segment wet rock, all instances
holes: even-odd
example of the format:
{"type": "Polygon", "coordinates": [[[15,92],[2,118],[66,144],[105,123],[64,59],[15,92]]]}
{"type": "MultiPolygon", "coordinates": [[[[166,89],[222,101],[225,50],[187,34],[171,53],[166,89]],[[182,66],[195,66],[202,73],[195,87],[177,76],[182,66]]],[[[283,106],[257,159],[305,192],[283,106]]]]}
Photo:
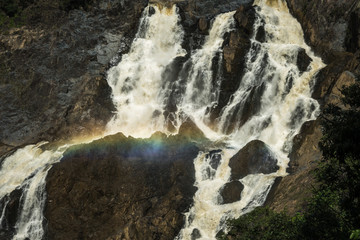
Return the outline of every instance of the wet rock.
{"type": "Polygon", "coordinates": [[[208,21],[204,18],[200,18],[198,24],[199,29],[202,33],[206,33],[208,30],[209,26],[208,21]]]}
{"type": "Polygon", "coordinates": [[[206,138],[204,134],[196,125],[190,118],[187,118],[182,124],[179,129],[179,133],[178,131],[179,136],[180,136],[184,137],[188,139],[199,140],[205,140],[206,138]]]}
{"type": "Polygon", "coordinates": [[[280,168],[277,165],[277,159],[273,155],[271,151],[266,144],[259,140],[254,140],[250,142],[231,158],[229,162],[229,166],[231,169],[231,180],[237,180],[242,178],[250,174],[256,174],[260,173],[267,174],[275,172],[280,168]]]}
{"type": "Polygon", "coordinates": [[[291,153],[289,155],[290,161],[288,171],[290,174],[282,178],[277,178],[267,198],[265,205],[278,212],[282,212],[286,208],[288,213],[292,215],[303,210],[312,194],[313,188],[316,184],[314,177],[313,172],[322,156],[322,154],[318,144],[322,136],[320,124],[319,120],[307,122],[303,125],[298,135],[295,136],[291,153]]]}
{"type": "Polygon", "coordinates": [[[155,10],[154,7],[150,6],[149,9],[149,16],[153,16],[151,15],[155,14],[155,10]]]}
{"type": "Polygon", "coordinates": [[[305,49],[301,48],[300,48],[298,52],[296,63],[297,66],[300,72],[301,73],[305,71],[307,71],[306,70],[310,64],[312,60],[306,53],[305,49]]]}
{"type": "Polygon", "coordinates": [[[245,4],[240,6],[237,10],[234,16],[236,23],[235,30],[228,34],[225,38],[223,50],[223,57],[224,61],[223,68],[223,77],[224,79],[221,83],[219,101],[217,105],[210,110],[210,117],[212,121],[219,117],[220,113],[223,108],[229,101],[231,96],[237,89],[243,74],[246,55],[251,45],[250,38],[252,34],[252,31],[255,18],[255,9],[250,5],[245,4]]]}
{"type": "Polygon", "coordinates": [[[263,25],[259,27],[257,32],[256,35],[255,39],[260,42],[262,43],[265,42],[266,37],[266,33],[265,30],[264,25],[263,25]]]}
{"type": "Polygon", "coordinates": [[[86,145],[75,146],[67,151],[61,161],[53,166],[48,175],[46,188],[48,196],[45,216],[48,222],[47,238],[52,239],[146,239],[172,239],[178,234],[184,223],[183,213],[187,211],[192,203],[192,198],[196,190],[194,186],[195,174],[193,159],[198,155],[198,148],[187,141],[182,141],[175,137],[166,137],[162,135],[156,134],[149,139],[141,139],[127,138],[121,134],[116,134],[86,145]]]}
{"type": "Polygon", "coordinates": [[[230,182],[225,184],[220,190],[220,195],[222,198],[221,204],[226,204],[236,202],[241,200],[241,192],[243,191],[244,187],[244,186],[241,182],[237,181],[232,181],[230,182]]]}
{"type": "Polygon", "coordinates": [[[234,109],[231,116],[228,117],[229,125],[228,123],[227,129],[224,129],[225,132],[229,134],[230,133],[244,125],[250,118],[259,112],[261,105],[261,95],[262,97],[264,90],[265,92],[265,84],[263,83],[262,85],[252,87],[247,91],[250,92],[246,95],[246,99],[244,101],[237,104],[234,109]]]}
{"type": "Polygon", "coordinates": [[[194,228],[191,234],[191,240],[193,240],[200,239],[202,236],[200,232],[196,227],[195,230],[194,228]]]}

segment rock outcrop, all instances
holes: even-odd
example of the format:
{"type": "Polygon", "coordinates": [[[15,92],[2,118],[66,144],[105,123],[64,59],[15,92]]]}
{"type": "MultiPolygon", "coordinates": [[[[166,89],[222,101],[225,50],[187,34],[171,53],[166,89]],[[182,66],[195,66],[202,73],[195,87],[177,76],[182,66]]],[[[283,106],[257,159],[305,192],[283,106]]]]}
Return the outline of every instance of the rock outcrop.
{"type": "Polygon", "coordinates": [[[275,172],[280,168],[277,165],[277,160],[271,152],[271,151],[262,141],[258,140],[254,140],[250,142],[231,158],[229,162],[229,166],[231,169],[231,180],[237,180],[242,178],[250,174],[258,174],[260,173],[267,174],[275,172]]]}
{"type": "Polygon", "coordinates": [[[196,190],[194,186],[195,176],[193,160],[198,155],[198,148],[180,136],[167,137],[162,134],[157,134],[149,139],[139,139],[127,138],[120,133],[85,145],[75,146],[67,151],[61,161],[53,166],[48,175],[46,188],[48,195],[45,215],[48,227],[47,239],[150,239],[172,239],[178,234],[184,223],[183,213],[187,211],[192,203],[192,198],[196,190]]]}
{"type": "Polygon", "coordinates": [[[106,81],[106,72],[110,62],[116,55],[118,51],[123,52],[127,51],[134,35],[142,9],[146,6],[146,1],[100,1],[88,6],[85,10],[80,8],[71,10],[62,8],[62,1],[37,1],[26,8],[23,12],[27,17],[27,23],[20,28],[14,28],[9,30],[1,29],[0,42],[0,104],[0,155],[16,147],[42,140],[52,141],[62,139],[70,139],[77,136],[91,135],[102,131],[111,116],[114,109],[110,96],[111,90],[106,81]]]}

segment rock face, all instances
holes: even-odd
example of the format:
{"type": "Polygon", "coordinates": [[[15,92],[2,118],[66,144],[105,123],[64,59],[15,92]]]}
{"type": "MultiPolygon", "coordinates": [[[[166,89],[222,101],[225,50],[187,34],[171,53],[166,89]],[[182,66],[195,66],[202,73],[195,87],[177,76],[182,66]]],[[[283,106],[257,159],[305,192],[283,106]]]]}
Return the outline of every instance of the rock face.
{"type": "Polygon", "coordinates": [[[0,103],[0,155],[15,147],[44,140],[50,141],[71,138],[75,136],[95,134],[101,131],[111,116],[114,109],[110,96],[111,90],[106,81],[105,75],[111,59],[115,56],[118,51],[127,51],[135,32],[142,9],[146,5],[146,1],[135,1],[100,1],[92,4],[86,10],[76,9],[69,11],[62,8],[61,1],[36,1],[23,11],[27,14],[28,22],[24,27],[1,31],[0,40],[0,103]]]}
{"type": "Polygon", "coordinates": [[[47,177],[47,190],[48,196],[45,214],[48,226],[47,239],[171,239],[175,237],[182,227],[184,223],[183,213],[187,211],[191,204],[196,189],[193,185],[195,180],[193,160],[198,155],[198,150],[195,145],[182,140],[181,136],[167,138],[165,135],[157,134],[149,139],[139,140],[127,138],[120,133],[94,142],[90,144],[77,146],[67,151],[60,163],[54,165],[47,177]]]}
{"type": "Polygon", "coordinates": [[[318,55],[319,55],[328,63],[336,60],[338,54],[346,51],[355,53],[360,48],[359,36],[360,25],[354,23],[358,23],[360,11],[360,5],[357,0],[343,1],[330,0],[325,2],[313,0],[286,0],[291,13],[298,19],[304,30],[305,38],[310,45],[318,55]]]}
{"type": "Polygon", "coordinates": [[[229,165],[231,169],[231,180],[237,180],[242,178],[250,174],[256,174],[260,173],[267,174],[275,172],[280,168],[277,165],[277,159],[273,155],[267,146],[262,141],[258,140],[254,140],[250,142],[229,160],[229,165]]]}

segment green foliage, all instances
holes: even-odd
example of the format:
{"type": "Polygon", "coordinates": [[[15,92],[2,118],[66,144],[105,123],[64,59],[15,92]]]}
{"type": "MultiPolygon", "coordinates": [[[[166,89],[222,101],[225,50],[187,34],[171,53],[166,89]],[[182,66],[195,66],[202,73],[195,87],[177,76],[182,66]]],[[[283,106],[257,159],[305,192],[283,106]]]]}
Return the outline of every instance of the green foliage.
{"type": "Polygon", "coordinates": [[[276,213],[268,208],[263,207],[259,207],[253,211],[234,220],[229,221],[230,230],[231,229],[227,235],[220,236],[220,239],[253,240],[285,240],[296,239],[299,235],[299,226],[301,226],[302,218],[300,215],[293,218],[289,216],[284,212],[280,213],[276,213]]]}
{"type": "Polygon", "coordinates": [[[310,239],[324,239],[331,240],[360,239],[360,145],[360,82],[356,83],[341,90],[344,97],[341,102],[347,107],[344,109],[330,104],[323,112],[323,119],[322,123],[323,131],[323,137],[321,141],[320,146],[323,152],[323,157],[315,172],[315,176],[319,186],[314,191],[313,196],[309,201],[307,207],[304,212],[291,219],[284,212],[280,213],[276,213],[266,208],[259,208],[250,213],[229,222],[230,230],[228,234],[220,237],[224,239],[310,239]]]}
{"type": "Polygon", "coordinates": [[[346,105],[347,109],[342,109],[332,105],[325,109],[322,123],[324,136],[320,144],[323,154],[323,158],[316,172],[316,177],[320,185],[318,192],[321,193],[325,191],[330,192],[337,197],[336,206],[338,209],[338,218],[343,221],[342,231],[349,233],[351,229],[360,228],[360,170],[360,111],[360,82],[356,83],[343,89],[342,92],[344,95],[342,102],[346,105]]]}
{"type": "Polygon", "coordinates": [[[351,236],[350,234],[350,239],[359,240],[360,238],[360,229],[359,229],[352,231],[351,236]]]}
{"type": "Polygon", "coordinates": [[[19,6],[17,2],[18,1],[10,0],[2,0],[0,3],[0,8],[6,15],[10,17],[14,17],[15,15],[19,13],[19,6]]]}

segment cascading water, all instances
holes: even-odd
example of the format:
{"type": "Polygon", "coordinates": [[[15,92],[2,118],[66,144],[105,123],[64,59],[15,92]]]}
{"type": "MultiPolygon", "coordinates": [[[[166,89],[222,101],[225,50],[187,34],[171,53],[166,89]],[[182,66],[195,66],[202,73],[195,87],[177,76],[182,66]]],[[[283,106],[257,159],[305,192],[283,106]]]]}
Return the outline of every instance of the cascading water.
{"type": "MultiPolygon", "coordinates": [[[[53,163],[57,162],[61,159],[63,152],[67,149],[67,145],[59,148],[53,151],[42,151],[41,146],[47,143],[38,143],[40,144],[26,146],[25,148],[17,150],[14,154],[5,159],[2,164],[0,174],[1,178],[0,185],[0,199],[8,199],[11,192],[17,189],[21,189],[23,193],[20,200],[21,210],[15,227],[16,233],[13,239],[19,240],[24,239],[42,239],[44,233],[43,226],[43,211],[46,197],[45,190],[45,179],[48,171],[53,163]]],[[[5,214],[7,202],[6,201],[3,207],[3,215],[5,214]]],[[[3,217],[2,215],[0,224],[3,226],[3,217]]]]}
{"type": "Polygon", "coordinates": [[[303,34],[300,24],[290,15],[285,2],[280,1],[272,1],[271,7],[267,1],[256,1],[257,19],[254,26],[254,36],[251,40],[251,48],[247,56],[246,67],[247,71],[241,81],[239,88],[233,95],[230,101],[222,111],[218,121],[217,131],[225,133],[229,132],[230,121],[235,121],[237,124],[228,136],[228,148],[223,149],[217,157],[221,159],[217,169],[212,169],[208,153],[201,153],[195,161],[197,193],[194,198],[194,205],[186,216],[188,221],[177,239],[190,239],[195,236],[205,239],[214,239],[217,232],[224,228],[225,219],[237,217],[264,203],[268,192],[276,177],[285,176],[289,153],[293,137],[297,134],[303,122],[316,118],[319,110],[319,104],[310,97],[311,91],[310,82],[317,71],[324,66],[320,58],[314,56],[310,49],[303,40],[303,34]],[[241,148],[253,139],[259,139],[268,145],[277,159],[280,169],[274,174],[254,174],[245,177],[239,180],[244,186],[240,201],[229,204],[220,204],[221,197],[218,192],[230,179],[229,159],[241,148]],[[258,111],[240,126],[241,118],[245,112],[245,105],[249,103],[248,99],[253,93],[258,94],[252,101],[258,101],[258,111]],[[296,65],[297,54],[300,48],[305,49],[312,61],[306,72],[301,73],[296,65]],[[254,39],[262,22],[265,22],[266,41],[262,44],[254,39]],[[207,173],[208,168],[212,170],[212,175],[207,173]],[[292,83],[288,83],[291,78],[292,83]]]}
{"type": "MultiPolygon", "coordinates": [[[[173,79],[169,83],[164,76],[166,70],[177,58],[185,57],[186,52],[182,47],[184,33],[176,5],[171,8],[148,6],[143,12],[138,31],[128,54],[123,55],[120,63],[108,71],[108,82],[113,92],[113,100],[117,110],[116,115],[107,125],[104,136],[119,132],[136,137],[148,137],[157,130],[167,133],[166,105],[171,91],[177,91],[176,110],[173,114],[176,119],[173,124],[177,129],[181,124],[182,115],[190,117],[209,139],[223,142],[221,150],[209,149],[209,152],[201,152],[194,161],[197,191],[194,197],[194,204],[186,216],[186,224],[176,239],[191,239],[195,232],[202,239],[214,239],[217,232],[225,227],[225,219],[237,217],[264,203],[268,192],[276,177],[285,176],[292,139],[305,121],[316,118],[319,107],[318,103],[310,97],[311,90],[310,83],[314,75],[324,64],[314,55],[304,41],[301,26],[289,13],[286,4],[282,0],[274,1],[259,0],[255,1],[257,17],[254,27],[254,37],[263,22],[266,35],[265,42],[261,43],[253,37],[251,41],[251,48],[247,56],[245,73],[238,88],[221,112],[220,116],[210,128],[206,109],[219,101],[220,79],[214,79],[213,62],[216,55],[221,55],[225,32],[231,32],[234,25],[233,12],[221,14],[215,18],[203,46],[192,53],[181,71],[188,71],[185,79],[173,79]],[[269,174],[251,174],[239,180],[244,186],[240,201],[222,205],[219,191],[229,180],[231,174],[229,164],[230,158],[249,142],[256,139],[263,141],[271,150],[274,156],[278,161],[279,171],[269,174]],[[313,59],[307,70],[301,73],[296,65],[297,55],[301,47],[313,59]],[[247,119],[243,120],[249,101],[255,101],[256,108],[247,119]],[[213,157],[219,162],[217,167],[212,166],[213,157]]],[[[45,180],[48,171],[54,163],[59,161],[70,144],[51,151],[41,150],[41,143],[20,149],[3,161],[0,173],[0,197],[3,203],[0,220],[2,226],[10,194],[16,189],[22,189],[21,210],[16,227],[15,239],[42,239],[44,235],[42,214],[46,197],[45,190],[45,180]]]]}
{"type": "Polygon", "coordinates": [[[156,6],[150,6],[145,9],[140,23],[139,30],[133,42],[129,53],[124,55],[120,64],[110,69],[108,73],[108,82],[112,89],[113,93],[113,100],[117,109],[116,116],[107,124],[107,135],[113,133],[121,132],[127,135],[131,135],[135,137],[149,137],[153,132],[158,131],[166,132],[166,128],[163,114],[164,108],[163,98],[167,90],[167,84],[162,88],[162,75],[167,67],[177,56],[183,56],[187,53],[181,46],[184,33],[182,28],[179,24],[179,16],[175,4],[171,9],[167,8],[159,8],[156,6]],[[152,9],[156,12],[152,15],[149,13],[152,9]]]}

